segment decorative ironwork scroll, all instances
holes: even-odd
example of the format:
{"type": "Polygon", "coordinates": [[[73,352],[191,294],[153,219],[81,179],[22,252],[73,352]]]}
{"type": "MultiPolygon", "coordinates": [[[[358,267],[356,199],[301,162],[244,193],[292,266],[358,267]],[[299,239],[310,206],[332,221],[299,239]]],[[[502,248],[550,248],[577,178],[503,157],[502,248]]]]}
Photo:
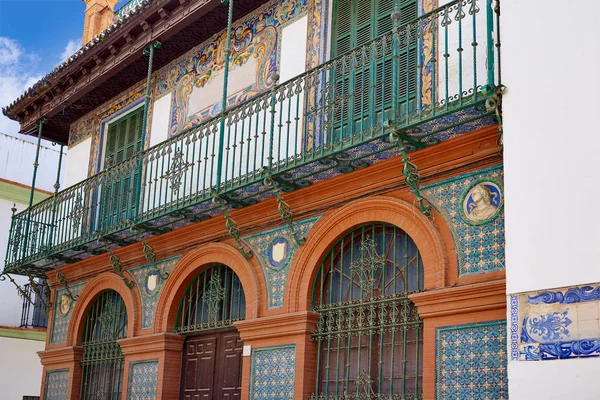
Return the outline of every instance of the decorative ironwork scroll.
{"type": "Polygon", "coordinates": [[[215,192],[213,194],[213,203],[217,204],[220,208],[224,215],[226,222],[226,228],[229,234],[235,241],[238,247],[238,249],[242,254],[247,259],[251,258],[253,254],[251,250],[245,250],[240,237],[240,231],[238,226],[236,222],[230,216],[226,206],[226,201],[215,192]]]}
{"type": "Polygon", "coordinates": [[[179,147],[175,151],[171,164],[170,168],[166,172],[161,178],[166,179],[170,182],[170,187],[172,191],[176,194],[178,194],[182,181],[182,177],[193,164],[185,161],[185,156],[183,152],[179,147]]]}
{"type": "Polygon", "coordinates": [[[110,255],[109,260],[110,263],[114,272],[117,273],[122,280],[126,285],[127,287],[132,288],[136,285],[133,281],[129,280],[125,277],[124,272],[123,265],[119,257],[114,254],[111,249],[108,249],[110,255]]]}
{"type": "Polygon", "coordinates": [[[290,207],[283,199],[279,190],[278,185],[273,179],[270,173],[267,169],[263,169],[263,173],[267,174],[264,180],[264,184],[272,189],[275,194],[277,198],[278,207],[277,209],[282,221],[287,224],[290,233],[293,237],[297,245],[302,246],[306,241],[306,237],[299,237],[293,223],[293,214],[290,207]]]}
{"type": "Polygon", "coordinates": [[[506,88],[504,85],[500,85],[495,88],[493,95],[487,98],[485,104],[487,111],[494,112],[495,115],[498,122],[498,132],[500,133],[499,142],[500,147],[503,147],[503,128],[502,105],[502,97],[506,90],[506,88]]]}
{"type": "Polygon", "coordinates": [[[62,285],[64,290],[65,290],[67,296],[73,301],[77,301],[79,297],[78,295],[74,295],[71,290],[68,284],[67,278],[58,270],[56,270],[56,277],[61,285],[62,285]]]}
{"type": "Polygon", "coordinates": [[[160,278],[164,280],[168,279],[169,273],[160,269],[156,261],[157,257],[156,253],[154,249],[145,239],[141,234],[140,230],[137,226],[133,225],[129,228],[132,233],[140,235],[140,241],[142,242],[144,258],[149,262],[150,262],[154,269],[157,273],[160,278]]]}
{"type": "Polygon", "coordinates": [[[209,321],[216,321],[218,316],[219,306],[225,299],[226,294],[225,290],[221,284],[221,277],[219,271],[215,269],[212,272],[210,279],[208,283],[208,288],[204,292],[202,297],[203,301],[207,304],[208,308],[208,315],[209,321]]]}

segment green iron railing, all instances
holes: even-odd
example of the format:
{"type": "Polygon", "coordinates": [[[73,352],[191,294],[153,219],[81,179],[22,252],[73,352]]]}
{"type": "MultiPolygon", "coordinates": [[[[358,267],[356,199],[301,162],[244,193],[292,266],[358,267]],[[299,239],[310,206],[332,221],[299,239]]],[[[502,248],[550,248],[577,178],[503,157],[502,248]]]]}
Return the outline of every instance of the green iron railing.
{"type": "MultiPolygon", "coordinates": [[[[495,53],[499,50],[493,37],[497,19],[490,0],[456,0],[351,51],[281,84],[273,84],[271,90],[206,121],[95,175],[14,216],[10,231],[5,271],[13,271],[26,264],[85,244],[126,229],[212,201],[215,194],[224,195],[262,181],[265,177],[291,172],[312,163],[326,163],[341,154],[350,159],[354,148],[388,137],[391,132],[414,132],[401,137],[414,149],[436,144],[438,130],[418,130],[419,126],[485,102],[499,82],[495,82],[495,53]]],[[[470,121],[463,118],[456,125],[470,121]]]]}
{"type": "Polygon", "coordinates": [[[113,20],[116,21],[133,10],[138,6],[143,4],[149,0],[130,0],[124,4],[118,9],[115,12],[113,20]]]}

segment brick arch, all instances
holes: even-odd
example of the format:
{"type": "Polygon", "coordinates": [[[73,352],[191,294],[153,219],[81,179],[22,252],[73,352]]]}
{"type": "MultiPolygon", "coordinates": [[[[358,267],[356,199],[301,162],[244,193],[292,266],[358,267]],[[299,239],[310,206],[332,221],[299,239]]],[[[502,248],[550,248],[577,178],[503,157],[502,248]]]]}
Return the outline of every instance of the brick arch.
{"type": "Polygon", "coordinates": [[[305,245],[300,249],[291,266],[285,292],[285,301],[288,312],[307,310],[311,308],[312,285],[321,262],[332,245],[349,230],[364,224],[372,222],[383,222],[394,225],[406,232],[415,243],[422,257],[424,273],[424,289],[443,288],[448,260],[441,235],[436,228],[418,209],[408,202],[387,196],[379,196],[370,198],[353,201],[320,220],[311,231],[305,245]]]}
{"type": "Polygon", "coordinates": [[[214,264],[224,264],[233,270],[240,280],[244,291],[246,303],[246,319],[258,318],[259,296],[259,286],[252,266],[237,249],[229,245],[220,243],[210,243],[184,254],[177,262],[171,271],[160,292],[153,323],[153,333],[168,332],[173,332],[175,327],[177,310],[182,296],[195,277],[205,269],[214,264]]]}
{"type": "Polygon", "coordinates": [[[118,275],[108,272],[99,275],[94,278],[85,285],[74,307],[67,332],[66,346],[75,346],[80,345],[83,326],[85,317],[89,308],[97,297],[105,290],[111,289],[117,292],[122,298],[125,304],[127,312],[127,337],[133,337],[136,330],[136,323],[139,323],[140,299],[133,293],[137,290],[128,288],[118,275]]]}

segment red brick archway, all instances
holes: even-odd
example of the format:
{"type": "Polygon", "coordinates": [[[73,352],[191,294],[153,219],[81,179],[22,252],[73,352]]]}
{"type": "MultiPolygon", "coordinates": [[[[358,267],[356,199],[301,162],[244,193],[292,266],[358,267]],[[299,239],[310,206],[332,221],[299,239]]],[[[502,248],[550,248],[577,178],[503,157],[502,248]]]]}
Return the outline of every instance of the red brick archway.
{"type": "Polygon", "coordinates": [[[410,236],[417,246],[422,257],[424,270],[424,286],[425,290],[444,287],[444,283],[447,264],[447,259],[442,239],[436,227],[416,208],[406,201],[386,196],[380,196],[351,202],[320,220],[311,231],[306,243],[299,251],[291,267],[286,287],[286,294],[285,301],[288,312],[293,312],[310,309],[312,284],[321,261],[331,245],[345,233],[351,229],[366,223],[378,221],[392,224],[403,230],[410,236]]]}
{"type": "Polygon", "coordinates": [[[246,319],[257,318],[260,301],[259,286],[252,266],[241,254],[238,250],[229,245],[220,243],[211,243],[184,254],[177,262],[173,268],[160,293],[155,313],[153,328],[155,333],[164,332],[173,332],[175,327],[177,310],[180,300],[188,286],[201,271],[211,265],[217,264],[224,264],[233,270],[240,280],[245,293],[246,303],[246,319]]]}

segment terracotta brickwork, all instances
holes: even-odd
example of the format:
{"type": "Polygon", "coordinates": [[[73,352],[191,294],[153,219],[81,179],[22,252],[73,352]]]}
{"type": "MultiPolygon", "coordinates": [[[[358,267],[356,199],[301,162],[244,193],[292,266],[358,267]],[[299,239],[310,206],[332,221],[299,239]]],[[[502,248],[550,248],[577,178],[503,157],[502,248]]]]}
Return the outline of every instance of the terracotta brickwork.
{"type": "MultiPolygon", "coordinates": [[[[424,272],[424,291],[411,296],[423,321],[424,336],[423,399],[436,399],[436,336],[438,328],[505,320],[506,308],[504,272],[498,271],[470,276],[460,276],[458,256],[451,227],[447,219],[434,209],[430,219],[420,212],[413,195],[404,184],[401,159],[396,158],[283,195],[298,219],[321,216],[306,235],[306,243],[298,248],[289,267],[281,308],[268,308],[267,285],[257,257],[244,258],[227,234],[223,217],[215,217],[147,240],[161,259],[180,256],[171,268],[169,278],[160,282],[152,329],[142,329],[141,280],[132,288],[127,287],[119,276],[111,271],[107,253],[60,268],[70,283],[86,282],[72,310],[65,343],[47,345],[46,350],[40,354],[45,371],[69,370],[69,399],[78,399],[81,380],[81,331],[87,309],[104,289],[113,289],[122,297],[127,309],[128,322],[127,337],[119,341],[125,359],[122,396],[127,399],[130,367],[141,361],[158,360],[156,399],[177,399],[180,385],[181,356],[185,336],[174,333],[178,307],[187,287],[200,272],[213,264],[226,264],[239,278],[244,290],[246,309],[245,320],[234,323],[245,345],[255,350],[270,348],[285,349],[287,366],[294,349],[295,370],[293,376],[294,399],[307,399],[315,389],[317,348],[310,336],[315,329],[318,314],[311,309],[312,284],[319,266],[331,245],[345,233],[362,224],[375,221],[392,224],[403,230],[414,240],[422,257],[424,272]]],[[[410,160],[419,167],[424,184],[431,184],[470,172],[501,165],[496,127],[490,127],[413,153],[410,160]]],[[[281,226],[275,198],[230,213],[244,235],[251,235],[281,226]]],[[[127,278],[129,270],[145,264],[141,243],[115,249],[115,254],[122,260],[127,278]]],[[[242,399],[249,399],[252,380],[252,356],[245,355],[242,366],[242,399]]],[[[53,272],[48,272],[54,291],[61,288],[53,272]]]]}

